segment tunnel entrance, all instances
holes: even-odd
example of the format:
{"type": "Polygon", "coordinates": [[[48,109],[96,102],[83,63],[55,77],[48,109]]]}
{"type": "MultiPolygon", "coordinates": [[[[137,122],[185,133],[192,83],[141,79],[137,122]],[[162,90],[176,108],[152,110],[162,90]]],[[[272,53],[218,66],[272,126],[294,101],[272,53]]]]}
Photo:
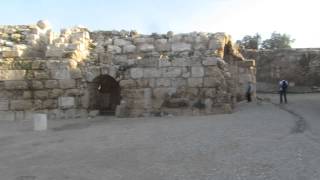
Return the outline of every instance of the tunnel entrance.
{"type": "Polygon", "coordinates": [[[90,109],[94,109],[99,110],[99,114],[102,115],[113,115],[115,114],[116,106],[120,104],[120,88],[119,84],[115,79],[108,75],[102,75],[97,77],[92,81],[94,82],[89,83],[88,86],[90,94],[90,109]]]}

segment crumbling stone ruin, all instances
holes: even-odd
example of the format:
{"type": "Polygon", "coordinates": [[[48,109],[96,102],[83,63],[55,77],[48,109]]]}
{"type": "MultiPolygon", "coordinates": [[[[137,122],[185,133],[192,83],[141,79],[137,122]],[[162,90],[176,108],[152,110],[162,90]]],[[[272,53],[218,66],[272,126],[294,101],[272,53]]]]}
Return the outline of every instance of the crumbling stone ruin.
{"type": "Polygon", "coordinates": [[[246,57],[255,59],[257,64],[257,91],[262,92],[278,92],[278,86],[277,84],[280,79],[285,79],[289,81],[289,86],[288,91],[297,93],[316,92],[320,92],[320,49],[314,48],[309,48],[303,49],[287,49],[265,50],[245,50],[241,53],[246,57]]]}
{"type": "Polygon", "coordinates": [[[224,33],[198,33],[180,34],[174,35],[171,31],[164,35],[155,34],[149,35],[142,35],[134,31],[102,31],[90,32],[87,28],[79,27],[64,29],[59,33],[54,33],[47,21],[40,21],[35,25],[0,26],[0,119],[18,120],[29,119],[34,112],[46,113],[49,119],[85,117],[100,114],[114,114],[119,117],[162,116],[167,115],[200,115],[232,112],[235,101],[243,99],[246,82],[251,81],[255,84],[255,65],[254,60],[247,60],[234,48],[230,37],[224,33]]]}

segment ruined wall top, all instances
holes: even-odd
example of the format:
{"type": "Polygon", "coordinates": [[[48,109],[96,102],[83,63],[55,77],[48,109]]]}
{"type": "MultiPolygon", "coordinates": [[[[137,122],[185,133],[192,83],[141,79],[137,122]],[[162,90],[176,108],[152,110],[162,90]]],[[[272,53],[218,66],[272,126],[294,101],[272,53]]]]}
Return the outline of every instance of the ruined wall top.
{"type": "Polygon", "coordinates": [[[195,32],[183,34],[175,34],[170,31],[166,34],[160,34],[142,35],[135,31],[100,31],[90,32],[87,28],[79,26],[67,29],[62,29],[59,34],[52,31],[50,23],[44,20],[40,20],[35,25],[10,25],[0,26],[0,58],[61,58],[68,58],[80,61],[87,59],[91,59],[96,57],[89,56],[101,52],[107,52],[111,54],[145,53],[160,52],[170,52],[195,51],[209,50],[217,57],[223,57],[227,46],[229,53],[243,60],[241,55],[233,46],[230,36],[224,33],[211,33],[195,32]]]}

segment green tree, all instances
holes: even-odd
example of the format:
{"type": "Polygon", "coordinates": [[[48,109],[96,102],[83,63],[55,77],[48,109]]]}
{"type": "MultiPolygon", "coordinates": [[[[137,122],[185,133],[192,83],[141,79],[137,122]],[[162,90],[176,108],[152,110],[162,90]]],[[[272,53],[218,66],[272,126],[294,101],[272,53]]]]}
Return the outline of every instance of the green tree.
{"type": "Polygon", "coordinates": [[[263,41],[261,47],[264,49],[276,49],[287,48],[291,48],[291,43],[292,43],[296,40],[291,38],[290,36],[286,34],[282,34],[275,32],[273,32],[270,39],[267,39],[263,41]]]}
{"type": "Polygon", "coordinates": [[[241,48],[248,49],[258,49],[260,44],[261,44],[261,36],[257,33],[253,36],[248,35],[244,36],[242,40],[238,40],[237,43],[238,44],[239,44],[241,48]]]}

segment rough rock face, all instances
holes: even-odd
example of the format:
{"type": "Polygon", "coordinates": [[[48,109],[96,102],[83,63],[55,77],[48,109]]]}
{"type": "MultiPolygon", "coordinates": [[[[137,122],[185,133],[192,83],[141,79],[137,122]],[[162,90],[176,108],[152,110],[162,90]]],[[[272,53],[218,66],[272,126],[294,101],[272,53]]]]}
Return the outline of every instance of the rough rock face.
{"type": "Polygon", "coordinates": [[[154,34],[150,35],[141,35],[134,31],[107,31],[89,32],[85,27],[77,27],[61,30],[60,34],[54,34],[50,29],[48,21],[39,21],[37,25],[19,26],[0,26],[0,113],[5,114],[6,119],[28,119],[33,112],[46,112],[50,118],[66,118],[88,116],[113,112],[120,117],[154,116],[173,115],[194,115],[220,113],[230,113],[236,98],[241,99],[247,81],[255,82],[254,61],[245,60],[233,47],[229,36],[223,33],[210,34],[206,33],[173,34],[169,32],[165,35],[154,34]],[[15,36],[18,40],[13,40],[15,36]]]}
{"type": "Polygon", "coordinates": [[[315,49],[289,49],[267,50],[261,50],[257,51],[251,50],[246,50],[242,53],[248,58],[256,59],[257,65],[257,90],[264,92],[274,92],[278,90],[277,84],[280,79],[287,79],[289,82],[289,86],[288,91],[295,92],[320,92],[320,49],[313,48],[315,49]]]}

